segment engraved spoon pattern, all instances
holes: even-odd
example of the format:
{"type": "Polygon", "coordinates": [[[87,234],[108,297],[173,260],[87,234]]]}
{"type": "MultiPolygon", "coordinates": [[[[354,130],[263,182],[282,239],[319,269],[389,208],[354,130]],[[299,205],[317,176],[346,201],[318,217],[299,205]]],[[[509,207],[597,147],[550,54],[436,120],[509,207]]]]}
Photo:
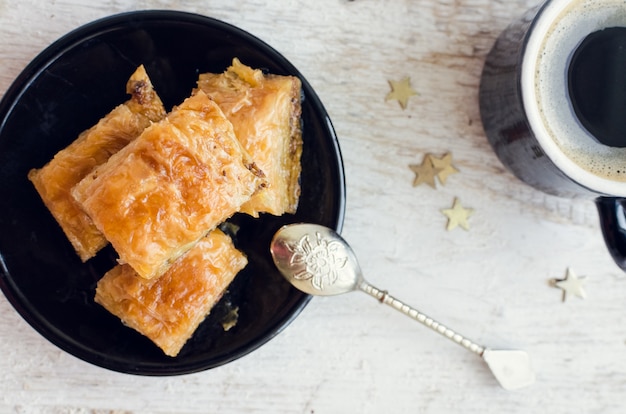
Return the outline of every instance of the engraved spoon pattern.
{"type": "Polygon", "coordinates": [[[535,378],[528,354],[520,350],[496,350],[487,348],[476,343],[388,294],[387,291],[382,291],[370,284],[365,280],[355,255],[346,241],[333,230],[326,227],[312,224],[292,224],[284,226],[275,234],[270,246],[270,250],[275,264],[283,276],[298,289],[308,294],[325,296],[341,294],[357,290],[363,291],[382,303],[390,306],[476,354],[484,360],[499,383],[504,389],[511,390],[522,388],[531,385],[535,378]]]}

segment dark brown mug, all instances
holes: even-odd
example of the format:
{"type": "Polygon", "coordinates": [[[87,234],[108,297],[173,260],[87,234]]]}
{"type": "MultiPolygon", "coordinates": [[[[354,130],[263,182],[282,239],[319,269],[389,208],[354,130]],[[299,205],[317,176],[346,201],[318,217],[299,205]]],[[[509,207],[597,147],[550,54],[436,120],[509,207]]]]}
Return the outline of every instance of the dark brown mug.
{"type": "Polygon", "coordinates": [[[489,142],[504,165],[524,182],[546,193],[564,197],[585,197],[595,201],[600,215],[601,226],[607,246],[616,263],[626,271],[626,219],[624,211],[626,204],[626,2],[622,0],[547,0],[511,24],[499,37],[486,59],[480,86],[480,106],[482,122],[489,142]]]}

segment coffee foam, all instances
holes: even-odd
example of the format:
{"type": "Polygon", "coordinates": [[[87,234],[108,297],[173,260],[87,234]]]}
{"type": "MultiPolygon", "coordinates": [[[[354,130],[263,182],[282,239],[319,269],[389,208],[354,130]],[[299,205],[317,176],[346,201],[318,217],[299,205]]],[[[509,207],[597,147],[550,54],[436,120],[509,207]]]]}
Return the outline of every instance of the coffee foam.
{"type": "Polygon", "coordinates": [[[626,196],[626,148],[608,147],[598,142],[578,121],[568,95],[568,69],[572,55],[581,42],[590,34],[607,27],[626,26],[626,2],[622,0],[575,0],[571,1],[553,1],[545,7],[537,21],[527,44],[522,72],[523,99],[531,127],[546,153],[559,168],[576,181],[589,188],[606,194],[626,196]]]}

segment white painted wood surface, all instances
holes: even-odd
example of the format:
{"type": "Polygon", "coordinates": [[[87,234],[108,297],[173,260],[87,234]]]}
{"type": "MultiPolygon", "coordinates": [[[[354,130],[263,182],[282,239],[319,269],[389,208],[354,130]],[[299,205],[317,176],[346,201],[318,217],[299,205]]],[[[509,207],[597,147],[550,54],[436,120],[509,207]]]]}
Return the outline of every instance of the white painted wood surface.
{"type": "Polygon", "coordinates": [[[501,29],[539,0],[287,0],[271,2],[260,0],[108,0],[97,2],[85,0],[4,0],[0,2],[0,91],[5,91],[24,66],[52,41],[78,26],[109,14],[138,9],[177,9],[209,15],[241,27],[271,44],[299,68],[317,91],[334,122],[344,156],[348,197],[344,236],[353,246],[369,281],[484,345],[527,349],[532,356],[538,379],[532,388],[510,393],[499,388],[480,358],[362,294],[314,299],[294,323],[264,347],[226,366],[196,374],[169,378],[148,378],[120,374],[89,365],[57,349],[25,323],[2,295],[0,299],[0,413],[318,413],[621,413],[626,385],[626,276],[613,263],[604,247],[593,202],[549,197],[520,183],[504,170],[485,140],[478,113],[477,88],[484,57],[501,29]],[[441,154],[451,151],[460,172],[437,190],[412,186],[413,175],[407,165],[420,162],[425,153],[441,154]],[[586,279],[587,299],[561,302],[561,291],[549,286],[549,279],[563,277],[568,266],[586,279]],[[447,231],[441,209],[450,207],[455,196],[475,211],[468,230],[447,231]],[[405,112],[395,102],[385,101],[390,79],[399,80],[408,75],[419,96],[412,97],[405,112]]]}

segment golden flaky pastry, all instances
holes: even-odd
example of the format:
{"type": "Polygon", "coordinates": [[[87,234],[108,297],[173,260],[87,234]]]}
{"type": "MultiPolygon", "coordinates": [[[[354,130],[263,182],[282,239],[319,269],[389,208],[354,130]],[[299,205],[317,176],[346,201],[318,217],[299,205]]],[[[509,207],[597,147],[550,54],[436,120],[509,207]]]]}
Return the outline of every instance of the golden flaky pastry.
{"type": "Polygon", "coordinates": [[[232,126],[218,106],[203,93],[199,91],[173,110],[164,120],[149,127],[136,139],[95,170],[74,187],[72,193],[75,199],[117,251],[121,263],[128,263],[141,277],[149,279],[162,275],[172,263],[186,252],[212,229],[235,213],[257,190],[265,185],[262,175],[236,138],[232,126]]]}
{"type": "Polygon", "coordinates": [[[34,169],[29,172],[28,176],[45,204],[59,224],[83,262],[92,257],[107,244],[107,240],[97,229],[87,215],[80,209],[71,196],[70,191],[74,185],[100,165],[105,163],[111,155],[117,152],[141,134],[141,132],[153,122],[161,120],[166,114],[162,103],[145,71],[144,67],[140,66],[127,82],[126,90],[131,96],[130,100],[114,109],[91,128],[85,131],[70,145],[56,154],[50,162],[40,169],[34,169]]]}
{"type": "Polygon", "coordinates": [[[118,265],[106,274],[97,285],[95,301],[122,320],[127,325],[149,338],[169,356],[176,356],[180,350],[222,295],[237,273],[247,265],[247,258],[234,248],[231,239],[219,230],[215,230],[201,240],[186,254],[174,263],[165,274],[156,279],[147,280],[137,275],[129,265],[118,265]]]}
{"type": "Polygon", "coordinates": [[[198,87],[215,101],[232,123],[237,137],[266,176],[268,184],[266,188],[257,194],[242,207],[242,211],[256,217],[263,212],[278,215],[285,213],[295,213],[300,193],[299,178],[301,170],[300,159],[302,151],[301,112],[301,82],[297,77],[268,74],[264,75],[261,70],[250,68],[235,58],[229,68],[222,74],[205,73],[199,76],[198,87]]]}

